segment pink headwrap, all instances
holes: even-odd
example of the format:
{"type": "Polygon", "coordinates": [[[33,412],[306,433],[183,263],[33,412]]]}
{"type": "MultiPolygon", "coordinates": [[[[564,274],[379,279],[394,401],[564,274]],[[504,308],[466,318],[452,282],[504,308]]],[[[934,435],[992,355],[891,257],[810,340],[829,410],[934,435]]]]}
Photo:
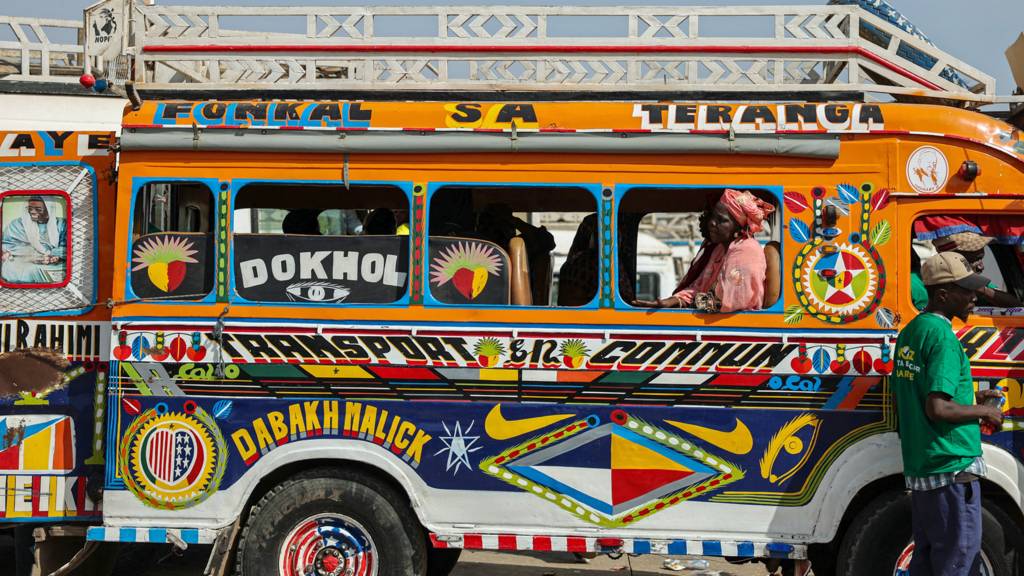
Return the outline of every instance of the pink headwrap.
{"type": "Polygon", "coordinates": [[[720,201],[727,209],[730,215],[742,229],[751,234],[759,232],[763,229],[762,223],[766,217],[774,211],[774,206],[756,197],[751,192],[726,189],[721,197],[720,201]]]}

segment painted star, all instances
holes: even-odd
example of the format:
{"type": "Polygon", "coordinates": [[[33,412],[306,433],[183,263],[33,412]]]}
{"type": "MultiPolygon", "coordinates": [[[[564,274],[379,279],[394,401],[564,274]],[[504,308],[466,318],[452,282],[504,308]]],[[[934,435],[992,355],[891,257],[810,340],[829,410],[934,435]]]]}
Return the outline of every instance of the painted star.
{"type": "Polygon", "coordinates": [[[472,465],[468,455],[479,450],[483,447],[475,446],[481,436],[469,436],[475,422],[471,422],[464,432],[462,428],[461,423],[457,421],[454,426],[454,430],[449,429],[446,423],[441,421],[447,435],[438,437],[445,445],[434,456],[447,452],[446,471],[457,474],[462,465],[467,469],[472,469],[472,465]]]}
{"type": "Polygon", "coordinates": [[[854,279],[866,271],[854,255],[846,252],[840,252],[832,256],[823,258],[822,263],[831,268],[830,272],[832,276],[829,280],[825,295],[826,302],[835,305],[844,305],[853,302],[857,297],[853,289],[854,279]]]}

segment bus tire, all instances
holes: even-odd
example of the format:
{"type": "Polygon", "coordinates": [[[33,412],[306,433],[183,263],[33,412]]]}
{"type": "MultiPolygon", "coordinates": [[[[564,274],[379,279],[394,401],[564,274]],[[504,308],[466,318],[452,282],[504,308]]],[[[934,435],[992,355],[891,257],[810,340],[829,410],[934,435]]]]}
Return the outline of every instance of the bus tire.
{"type": "Polygon", "coordinates": [[[237,571],[241,576],[257,576],[271,572],[285,576],[304,576],[307,567],[313,567],[312,575],[329,574],[342,566],[341,574],[352,568],[354,573],[405,576],[422,576],[426,573],[427,551],[421,528],[399,493],[361,472],[334,469],[331,477],[319,474],[314,477],[304,475],[287,480],[269,490],[251,509],[238,546],[237,571]]]}
{"type": "MultiPolygon", "coordinates": [[[[893,575],[897,565],[912,539],[910,496],[902,492],[888,492],[878,497],[867,506],[853,520],[841,543],[837,560],[837,576],[859,576],[868,574],[886,576],[893,575]]],[[[1004,529],[992,511],[996,507],[986,504],[982,512],[982,527],[983,531],[982,552],[992,572],[989,576],[1016,576],[1007,561],[1004,529]]]]}
{"type": "Polygon", "coordinates": [[[428,559],[427,564],[427,576],[448,576],[454,569],[460,557],[462,549],[452,549],[434,548],[430,547],[427,552],[428,559]]]}
{"type": "Polygon", "coordinates": [[[1024,533],[1019,523],[1001,507],[999,502],[988,500],[983,500],[983,546],[993,550],[1002,550],[1002,557],[1009,574],[1024,574],[1024,533]]]}

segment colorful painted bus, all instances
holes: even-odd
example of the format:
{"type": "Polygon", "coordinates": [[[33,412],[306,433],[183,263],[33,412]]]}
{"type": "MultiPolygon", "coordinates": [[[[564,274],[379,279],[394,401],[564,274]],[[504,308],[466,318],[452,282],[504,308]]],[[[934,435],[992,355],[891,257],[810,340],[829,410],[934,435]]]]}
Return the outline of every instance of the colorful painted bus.
{"type": "MultiPolygon", "coordinates": [[[[816,574],[899,574],[912,552],[896,425],[887,386],[897,329],[916,313],[908,288],[913,246],[965,230],[990,236],[988,277],[1023,300],[1024,146],[1017,129],[982,115],[943,106],[850,103],[769,105],[619,102],[380,102],[321,100],[156,101],[127,109],[118,132],[38,129],[0,132],[0,179],[2,336],[2,521],[7,525],[86,525],[93,542],[213,544],[211,565],[245,574],[279,574],[445,574],[465,549],[693,554],[788,563],[811,559],[816,574]],[[728,188],[750,191],[776,207],[764,239],[768,271],[763,310],[728,314],[636,307],[645,215],[700,213],[728,188]],[[582,223],[553,272],[551,243],[525,220],[553,213],[582,223]],[[500,241],[481,226],[514,225],[500,241]]],[[[1018,575],[1024,548],[1021,483],[1024,331],[1020,308],[981,307],[956,331],[973,361],[977,386],[1008,389],[1007,422],[985,442],[985,575],[1018,575]]]]}
{"type": "MultiPolygon", "coordinates": [[[[1016,129],[979,113],[930,105],[849,103],[387,102],[271,101],[152,101],[125,112],[115,165],[108,133],[10,131],[1,137],[4,244],[33,201],[68,223],[65,256],[47,269],[51,282],[26,282],[18,269],[0,287],[9,318],[3,322],[3,374],[14,387],[24,362],[44,362],[55,378],[4,403],[5,520],[94,521],[89,540],[213,545],[214,562],[247,574],[375,574],[444,574],[462,549],[706,555],[789,563],[810,558],[817,574],[899,574],[913,553],[896,428],[887,382],[897,330],[915,313],[909,283],[913,246],[963,230],[991,235],[988,276],[1023,300],[1024,146],[1016,129]],[[764,241],[768,271],[763,309],[725,314],[636,307],[640,221],[648,214],[700,213],[728,187],[750,191],[776,207],[764,241]],[[580,222],[572,248],[559,264],[557,297],[552,298],[552,248],[532,218],[553,213],[580,222]],[[500,241],[480,225],[516,227],[500,241]]],[[[1024,541],[1021,489],[1024,331],[1020,309],[981,307],[956,332],[972,360],[979,389],[1000,385],[1008,394],[1005,428],[985,441],[985,574],[1020,574],[1024,541]]],[[[35,242],[54,240],[44,225],[35,242]]]]}

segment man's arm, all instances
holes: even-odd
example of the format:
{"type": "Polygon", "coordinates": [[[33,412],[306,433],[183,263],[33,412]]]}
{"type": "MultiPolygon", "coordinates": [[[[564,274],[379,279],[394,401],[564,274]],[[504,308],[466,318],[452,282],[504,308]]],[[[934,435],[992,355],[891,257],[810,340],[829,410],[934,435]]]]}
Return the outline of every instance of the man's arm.
{"type": "Polygon", "coordinates": [[[968,422],[980,419],[1001,427],[1003,417],[1001,409],[997,407],[977,404],[973,405],[963,405],[952,401],[950,397],[942,393],[933,392],[928,395],[925,405],[926,413],[929,419],[935,422],[942,422],[956,424],[968,422]]]}
{"type": "Polygon", "coordinates": [[[1014,308],[1023,306],[1021,301],[1011,294],[1007,292],[1000,291],[989,287],[982,287],[976,291],[980,299],[982,299],[988,304],[994,307],[1007,308],[1014,308]]]}

